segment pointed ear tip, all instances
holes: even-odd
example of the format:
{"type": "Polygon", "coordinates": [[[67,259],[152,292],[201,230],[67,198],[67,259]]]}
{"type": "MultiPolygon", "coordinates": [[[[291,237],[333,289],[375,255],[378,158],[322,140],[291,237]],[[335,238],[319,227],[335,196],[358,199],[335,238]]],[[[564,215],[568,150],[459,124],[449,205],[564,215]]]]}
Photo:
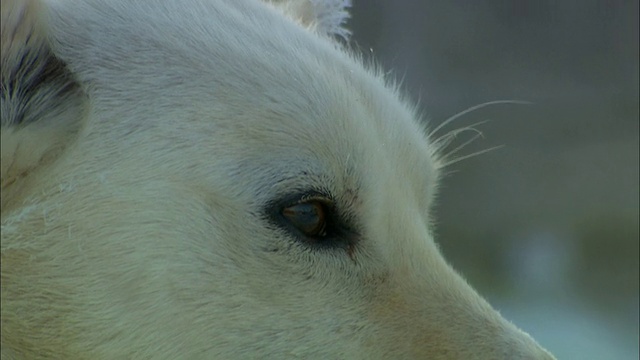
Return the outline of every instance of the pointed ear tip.
{"type": "Polygon", "coordinates": [[[312,2],[314,6],[317,19],[316,20],[324,29],[328,33],[341,36],[346,38],[350,35],[350,31],[344,28],[344,24],[351,16],[349,9],[352,5],[350,0],[316,0],[312,2]]]}
{"type": "Polygon", "coordinates": [[[352,0],[266,0],[270,3],[281,9],[284,14],[292,18],[305,27],[312,28],[316,31],[325,35],[341,37],[347,41],[352,33],[343,26],[350,17],[349,9],[352,4],[352,0]]]}
{"type": "Polygon", "coordinates": [[[325,33],[338,36],[347,39],[351,36],[351,32],[344,27],[345,24],[351,15],[348,9],[350,8],[352,4],[350,0],[318,0],[313,2],[316,6],[317,20],[325,33]]]}

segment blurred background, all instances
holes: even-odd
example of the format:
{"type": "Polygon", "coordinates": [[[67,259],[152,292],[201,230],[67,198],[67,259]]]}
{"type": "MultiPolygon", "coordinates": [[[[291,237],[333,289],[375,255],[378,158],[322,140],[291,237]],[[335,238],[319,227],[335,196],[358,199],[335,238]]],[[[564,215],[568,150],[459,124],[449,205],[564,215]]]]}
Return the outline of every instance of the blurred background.
{"type": "MultiPolygon", "coordinates": [[[[475,105],[496,100],[526,100],[533,105],[500,104],[479,109],[444,127],[439,134],[486,120],[490,121],[476,127],[485,134],[462,151],[462,155],[500,145],[504,147],[450,165],[442,185],[436,210],[438,241],[446,257],[504,315],[529,332],[561,359],[638,359],[639,323],[639,58],[638,0],[611,1],[585,0],[579,1],[355,0],[349,27],[353,31],[352,46],[379,62],[395,76],[426,115],[432,129],[452,115],[475,105]]],[[[454,149],[474,134],[461,134],[449,148],[454,149]]]]}

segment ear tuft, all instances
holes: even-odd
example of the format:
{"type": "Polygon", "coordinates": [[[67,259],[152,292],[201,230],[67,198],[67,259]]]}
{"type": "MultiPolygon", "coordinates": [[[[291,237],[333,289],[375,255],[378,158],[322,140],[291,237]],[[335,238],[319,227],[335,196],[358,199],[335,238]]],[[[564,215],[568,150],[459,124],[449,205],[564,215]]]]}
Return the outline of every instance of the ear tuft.
{"type": "Polygon", "coordinates": [[[343,39],[348,40],[351,32],[343,26],[350,16],[348,9],[351,5],[351,0],[272,0],[268,1],[279,8],[288,16],[299,22],[304,26],[325,35],[342,37],[343,39]]]}
{"type": "Polygon", "coordinates": [[[64,63],[55,57],[49,45],[46,30],[44,3],[33,0],[1,0],[0,104],[1,118],[0,126],[1,144],[0,172],[3,195],[9,186],[38,166],[55,158],[68,144],[78,132],[86,111],[88,102],[83,92],[64,63]]]}

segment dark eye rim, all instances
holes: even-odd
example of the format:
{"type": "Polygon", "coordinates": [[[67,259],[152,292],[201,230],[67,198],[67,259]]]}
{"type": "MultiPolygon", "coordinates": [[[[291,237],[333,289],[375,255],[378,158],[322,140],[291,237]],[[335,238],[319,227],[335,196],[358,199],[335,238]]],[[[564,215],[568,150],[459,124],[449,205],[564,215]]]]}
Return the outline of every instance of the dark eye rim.
{"type": "Polygon", "coordinates": [[[338,210],[338,207],[333,197],[326,192],[313,190],[311,191],[297,192],[274,201],[267,205],[267,217],[273,225],[284,231],[304,245],[313,248],[335,249],[338,248],[348,249],[352,247],[356,238],[355,234],[338,210]],[[304,233],[291,223],[283,214],[282,211],[288,207],[307,202],[318,202],[322,204],[325,215],[325,225],[324,234],[320,236],[310,236],[304,233]]]}

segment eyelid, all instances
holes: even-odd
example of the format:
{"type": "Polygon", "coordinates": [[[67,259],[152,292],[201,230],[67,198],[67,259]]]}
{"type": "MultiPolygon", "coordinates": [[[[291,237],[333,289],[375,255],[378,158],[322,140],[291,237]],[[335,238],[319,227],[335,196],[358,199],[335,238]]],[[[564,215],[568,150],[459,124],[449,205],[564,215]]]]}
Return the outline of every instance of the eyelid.
{"type": "Polygon", "coordinates": [[[313,191],[300,192],[295,195],[289,196],[284,200],[280,202],[280,208],[281,210],[287,207],[311,201],[319,201],[328,206],[333,207],[335,203],[332,196],[328,195],[328,192],[315,190],[311,190],[313,191]]]}
{"type": "Polygon", "coordinates": [[[355,224],[353,214],[349,208],[342,208],[337,202],[330,192],[316,189],[310,189],[306,191],[293,191],[278,199],[274,199],[266,205],[266,214],[270,222],[279,228],[285,230],[302,244],[309,246],[315,249],[334,249],[339,248],[348,249],[353,247],[359,241],[359,233],[355,224]],[[283,213],[286,208],[314,201],[320,202],[324,208],[325,222],[324,226],[326,226],[324,235],[320,238],[312,236],[306,235],[289,221],[283,213]]]}

